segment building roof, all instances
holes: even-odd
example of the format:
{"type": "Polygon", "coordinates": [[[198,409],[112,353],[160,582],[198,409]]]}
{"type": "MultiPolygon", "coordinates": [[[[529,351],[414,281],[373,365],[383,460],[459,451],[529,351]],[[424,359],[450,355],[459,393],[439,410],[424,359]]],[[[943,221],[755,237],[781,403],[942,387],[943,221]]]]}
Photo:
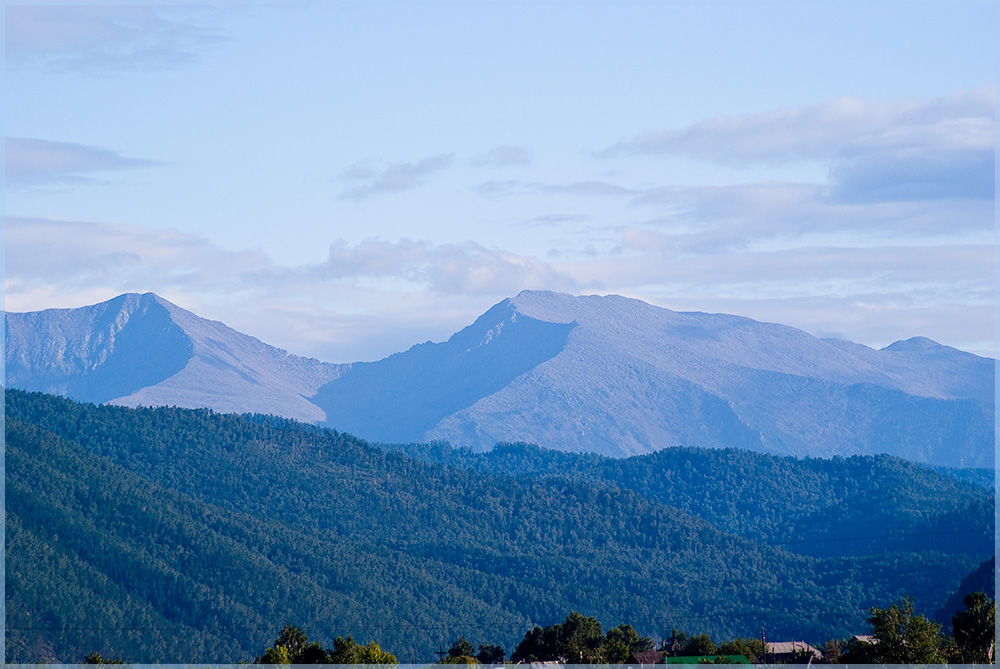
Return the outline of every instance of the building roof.
{"type": "Polygon", "coordinates": [[[810,653],[817,659],[822,659],[822,652],[804,641],[789,641],[785,642],[767,642],[767,646],[766,653],[774,655],[788,655],[800,653],[810,653]]]}
{"type": "Polygon", "coordinates": [[[687,664],[700,664],[704,661],[709,662],[714,662],[717,658],[722,657],[726,658],[731,664],[750,664],[749,660],[744,655],[740,654],[738,655],[719,655],[697,656],[688,656],[666,657],[664,661],[666,665],[687,664]]]}
{"type": "Polygon", "coordinates": [[[632,651],[628,664],[639,664],[643,665],[648,664],[660,664],[666,651],[662,650],[651,650],[649,651],[632,651]]]}

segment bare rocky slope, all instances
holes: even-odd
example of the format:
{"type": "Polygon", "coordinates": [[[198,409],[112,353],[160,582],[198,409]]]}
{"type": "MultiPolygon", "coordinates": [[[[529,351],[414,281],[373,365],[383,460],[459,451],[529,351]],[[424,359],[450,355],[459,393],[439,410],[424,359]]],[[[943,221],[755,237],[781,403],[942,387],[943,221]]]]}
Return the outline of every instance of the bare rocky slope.
{"type": "Polygon", "coordinates": [[[77,309],[52,309],[39,312],[6,314],[6,383],[12,387],[59,394],[83,401],[125,405],[207,407],[223,412],[275,414],[307,422],[323,421],[324,412],[307,399],[325,383],[337,377],[346,367],[295,356],[232,329],[219,322],[203,319],[151,293],[122,295],[106,302],[77,309]]]}
{"type": "Polygon", "coordinates": [[[886,452],[916,461],[961,466],[992,466],[994,361],[918,338],[877,350],[849,342],[822,340],[794,328],[730,315],[676,312],[617,296],[575,297],[551,292],[526,292],[502,302],[444,344],[424,344],[376,363],[359,364],[321,389],[314,401],[326,410],[329,425],[384,442],[445,440],[482,451],[501,441],[526,441],[557,449],[625,456],[650,452],[669,446],[736,447],[781,454],[823,456],[886,452]],[[483,369],[494,371],[490,349],[518,352],[525,364],[512,366],[507,377],[482,384],[483,369]]]}
{"type": "Polygon", "coordinates": [[[918,337],[878,350],[850,342],[819,339],[794,328],[730,315],[676,312],[618,296],[583,296],[527,291],[499,303],[446,342],[421,344],[377,362],[334,365],[297,357],[185,311],[154,295],[125,295],[88,308],[7,315],[7,381],[10,386],[63,394],[81,400],[137,405],[205,406],[221,411],[271,413],[325,425],[378,442],[441,440],[483,451],[502,441],[526,441],[561,450],[624,456],[652,452],[668,446],[735,447],[787,455],[816,456],[885,453],[935,465],[993,467],[995,362],[918,337]]]}

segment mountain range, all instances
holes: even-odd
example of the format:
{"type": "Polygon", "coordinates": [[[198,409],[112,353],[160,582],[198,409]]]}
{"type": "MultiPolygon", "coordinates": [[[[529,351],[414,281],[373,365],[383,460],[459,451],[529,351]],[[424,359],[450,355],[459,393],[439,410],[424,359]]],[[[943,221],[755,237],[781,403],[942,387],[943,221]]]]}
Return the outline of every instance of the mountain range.
{"type": "Polygon", "coordinates": [[[597,453],[618,457],[654,452],[669,446],[730,447],[798,457],[886,453],[919,462],[958,467],[993,467],[995,361],[917,337],[878,350],[853,342],[815,337],[795,328],[731,315],[673,311],[618,296],[573,296],[549,292],[526,291],[500,302],[445,342],[420,344],[379,361],[333,364],[294,355],[189,312],[153,294],[128,294],[88,307],[6,314],[6,381],[10,387],[59,394],[83,401],[125,405],[206,407],[225,412],[272,414],[334,428],[375,442],[394,443],[441,441],[483,452],[499,442],[525,441],[558,450],[597,453]]]}

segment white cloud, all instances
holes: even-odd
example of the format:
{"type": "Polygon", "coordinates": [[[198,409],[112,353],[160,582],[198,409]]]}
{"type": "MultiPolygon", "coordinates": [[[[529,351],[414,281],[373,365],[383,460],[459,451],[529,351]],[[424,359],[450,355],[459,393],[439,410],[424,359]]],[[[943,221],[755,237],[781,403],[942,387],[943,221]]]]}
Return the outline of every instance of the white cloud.
{"type": "Polygon", "coordinates": [[[511,224],[517,227],[525,227],[529,228],[536,227],[557,227],[566,224],[576,224],[588,221],[591,217],[579,214],[561,214],[556,213],[537,216],[521,223],[511,224]]]}
{"type": "Polygon", "coordinates": [[[994,247],[988,244],[860,247],[800,247],[777,250],[741,250],[729,253],[705,254],[679,254],[671,236],[648,230],[625,229],[619,253],[593,260],[560,263],[556,267],[578,279],[584,275],[612,289],[660,285],[707,294],[761,293],[766,290],[776,294],[803,296],[815,292],[901,292],[904,288],[948,295],[951,300],[964,296],[976,301],[993,292],[994,247]]]}
{"type": "Polygon", "coordinates": [[[33,138],[5,137],[5,167],[7,184],[14,186],[65,186],[100,182],[97,178],[90,175],[113,171],[117,171],[157,165],[154,161],[130,158],[104,148],[73,143],[52,141],[33,138]]]}
{"type": "Polygon", "coordinates": [[[696,123],[682,130],[642,134],[620,142],[601,153],[607,155],[637,153],[682,154],[719,163],[740,165],[778,163],[807,159],[824,160],[852,147],[875,147],[880,144],[917,143],[935,145],[939,148],[991,148],[995,93],[992,86],[933,99],[906,99],[891,101],[872,101],[847,97],[807,107],[775,110],[761,113],[717,117],[696,123]]]}
{"type": "Polygon", "coordinates": [[[112,74],[133,69],[159,69],[189,62],[199,54],[222,40],[214,25],[218,9],[209,7],[128,5],[120,3],[115,5],[7,5],[5,17],[5,50],[8,67],[39,67],[56,71],[70,70],[112,74]]]}
{"type": "Polygon", "coordinates": [[[503,250],[487,248],[474,242],[436,245],[428,241],[402,240],[394,243],[378,239],[369,239],[351,247],[342,240],[332,244],[327,262],[316,270],[320,275],[332,278],[396,278],[424,286],[439,294],[489,295],[500,296],[514,294],[524,289],[574,290],[577,286],[573,280],[534,258],[520,256],[503,250]]]}
{"type": "Polygon", "coordinates": [[[227,251],[191,234],[100,222],[11,218],[7,219],[6,307],[14,312],[91,304],[124,292],[153,291],[183,307],[293,352],[335,362],[377,359],[426,340],[443,341],[500,300],[527,288],[626,294],[669,308],[734,313],[820,332],[838,332],[852,340],[880,346],[918,334],[980,354],[992,354],[995,252],[991,244],[852,247],[822,246],[693,254],[678,246],[672,234],[655,228],[624,228],[616,252],[552,264],[474,243],[440,244],[418,240],[389,241],[373,239],[354,245],[336,241],[323,264],[281,268],[259,251],[227,251]]]}
{"type": "Polygon", "coordinates": [[[90,221],[77,221],[46,218],[8,217],[5,223],[6,269],[6,298],[8,305],[20,303],[20,291],[27,286],[54,285],[76,290],[104,292],[190,290],[203,286],[207,290],[217,290],[223,286],[238,283],[269,269],[271,263],[262,253],[250,251],[228,252],[217,248],[198,236],[171,230],[153,230],[139,226],[90,221]]]}
{"type": "Polygon", "coordinates": [[[259,250],[227,251],[200,237],[171,230],[154,230],[132,225],[8,216],[6,223],[5,301],[8,311],[25,311],[92,304],[125,292],[153,292],[202,316],[212,318],[297,354],[338,362],[380,358],[431,338],[442,341],[497,302],[524,289],[543,288],[572,291],[578,287],[573,280],[539,260],[472,243],[437,245],[427,241],[387,241],[372,239],[352,247],[340,241],[331,246],[329,258],[320,264],[291,267],[277,266],[259,250]]]}

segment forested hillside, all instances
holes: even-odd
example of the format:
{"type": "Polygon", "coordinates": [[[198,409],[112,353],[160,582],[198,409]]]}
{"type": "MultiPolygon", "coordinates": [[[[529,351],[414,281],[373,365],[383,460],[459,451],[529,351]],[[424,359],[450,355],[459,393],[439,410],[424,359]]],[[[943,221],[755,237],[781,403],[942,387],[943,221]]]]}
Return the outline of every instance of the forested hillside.
{"type": "Polygon", "coordinates": [[[891,551],[938,551],[986,557],[992,551],[994,532],[994,498],[991,489],[888,455],[801,459],[733,449],[668,448],[651,454],[621,459],[591,454],[574,454],[540,448],[530,444],[500,444],[484,454],[439,443],[388,446],[424,460],[487,472],[529,476],[533,478],[556,477],[600,483],[631,490],[707,520],[720,530],[808,555],[824,557],[869,554],[891,551]]]}
{"type": "Polygon", "coordinates": [[[514,476],[426,462],[334,432],[271,417],[222,415],[205,410],[95,406],[48,395],[7,390],[7,661],[78,661],[91,650],[133,662],[230,662],[251,659],[287,622],[296,622],[327,646],[337,635],[377,641],[405,662],[431,660],[432,651],[460,636],[513,648],[529,628],[561,621],[570,610],[596,617],[610,626],[628,622],[642,634],[667,635],[673,627],[723,635],[751,635],[765,625],[773,638],[837,639],[864,629],[868,608],[909,593],[921,608],[933,612],[985,556],[962,552],[909,552],[818,558],[721,530],[722,510],[711,520],[674,508],[652,494],[616,486],[609,480],[514,476]]]}

